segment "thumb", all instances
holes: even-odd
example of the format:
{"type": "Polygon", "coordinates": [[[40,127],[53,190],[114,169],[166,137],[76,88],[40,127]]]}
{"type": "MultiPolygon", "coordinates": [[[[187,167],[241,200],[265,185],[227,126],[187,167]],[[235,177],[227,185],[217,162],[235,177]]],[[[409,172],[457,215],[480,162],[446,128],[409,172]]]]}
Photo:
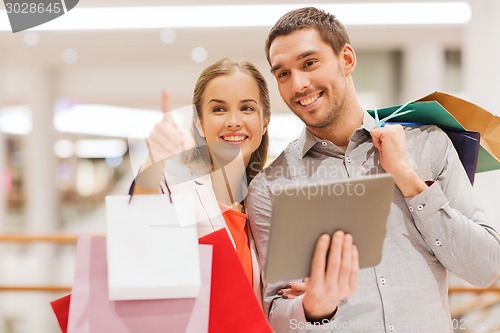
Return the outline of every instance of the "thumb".
{"type": "Polygon", "coordinates": [[[174,126],[176,126],[177,125],[173,117],[171,107],[170,95],[166,89],[165,88],[162,92],[162,97],[161,110],[164,116],[164,120],[166,120],[174,126]]]}
{"type": "Polygon", "coordinates": [[[380,151],[381,149],[381,138],[380,140],[381,135],[380,131],[377,131],[377,129],[373,129],[369,131],[372,138],[372,142],[375,147],[380,151]]]}

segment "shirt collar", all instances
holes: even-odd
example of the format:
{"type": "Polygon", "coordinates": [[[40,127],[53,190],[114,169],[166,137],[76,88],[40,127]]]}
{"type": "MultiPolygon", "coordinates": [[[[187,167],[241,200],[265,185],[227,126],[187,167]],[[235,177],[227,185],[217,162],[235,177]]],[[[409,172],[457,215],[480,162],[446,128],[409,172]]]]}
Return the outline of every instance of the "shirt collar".
{"type": "MultiPolygon", "coordinates": [[[[307,128],[304,128],[301,134],[298,139],[297,143],[297,147],[301,154],[302,159],[306,154],[317,142],[321,142],[321,139],[312,134],[307,128]]],[[[373,117],[367,112],[363,110],[363,122],[360,128],[368,132],[375,127],[375,121],[373,117]]]]}

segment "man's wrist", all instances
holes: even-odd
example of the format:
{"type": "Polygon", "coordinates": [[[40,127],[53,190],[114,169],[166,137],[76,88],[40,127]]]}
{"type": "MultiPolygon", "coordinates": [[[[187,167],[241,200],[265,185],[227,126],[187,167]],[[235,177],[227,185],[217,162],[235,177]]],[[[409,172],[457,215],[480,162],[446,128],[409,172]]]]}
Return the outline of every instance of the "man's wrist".
{"type": "Polygon", "coordinates": [[[416,173],[413,169],[408,169],[396,175],[393,175],[395,180],[396,185],[403,195],[403,196],[407,198],[417,196],[428,188],[428,186],[416,173]]]}
{"type": "Polygon", "coordinates": [[[303,304],[304,314],[307,321],[307,322],[312,323],[321,324],[325,322],[326,321],[330,321],[335,315],[337,311],[338,307],[337,305],[334,310],[329,312],[317,313],[310,313],[312,312],[306,310],[305,306],[303,304]]]}

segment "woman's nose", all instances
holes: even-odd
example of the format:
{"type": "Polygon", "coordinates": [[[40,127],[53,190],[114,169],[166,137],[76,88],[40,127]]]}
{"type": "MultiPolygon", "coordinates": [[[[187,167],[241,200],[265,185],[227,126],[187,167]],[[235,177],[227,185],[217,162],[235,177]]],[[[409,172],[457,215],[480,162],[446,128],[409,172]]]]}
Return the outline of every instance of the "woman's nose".
{"type": "Polygon", "coordinates": [[[230,112],[226,121],[226,126],[229,128],[240,128],[242,127],[242,123],[241,116],[240,112],[230,112]]]}

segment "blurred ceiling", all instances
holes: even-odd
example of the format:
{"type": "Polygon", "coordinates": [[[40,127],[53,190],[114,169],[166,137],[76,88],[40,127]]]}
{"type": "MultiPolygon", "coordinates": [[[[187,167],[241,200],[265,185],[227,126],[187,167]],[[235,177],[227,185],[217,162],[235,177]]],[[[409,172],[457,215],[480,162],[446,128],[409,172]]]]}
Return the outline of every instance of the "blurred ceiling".
{"type": "MultiPolygon", "coordinates": [[[[285,110],[275,87],[274,79],[270,76],[263,46],[269,27],[261,28],[231,28],[175,29],[176,39],[172,44],[164,44],[160,38],[162,29],[105,31],[51,32],[38,32],[39,41],[35,46],[29,46],[25,43],[26,33],[0,32],[0,73],[4,70],[3,80],[13,80],[12,76],[27,69],[43,70],[52,74],[57,97],[67,98],[80,103],[98,103],[149,108],[159,108],[160,89],[165,88],[171,91],[174,107],[189,104],[194,83],[201,70],[209,64],[223,57],[243,58],[252,61],[268,78],[275,110],[285,110]],[[194,47],[204,47],[209,54],[204,63],[196,63],[190,58],[194,47]],[[75,64],[66,64],[62,59],[63,52],[68,49],[75,50],[78,56],[75,64]]],[[[435,26],[347,26],[354,47],[358,52],[402,49],[406,46],[430,38],[450,48],[460,48],[464,26],[460,25],[435,26]]],[[[175,0],[162,1],[154,0],[135,1],[131,0],[81,0],[77,7],[172,5],[250,4],[269,3],[264,0],[242,1],[221,0],[217,1],[175,0]]],[[[20,84],[13,88],[8,82],[4,82],[4,103],[17,103],[23,99],[20,84]]],[[[296,1],[274,0],[274,4],[305,3],[296,1]]],[[[223,17],[214,17],[213,20],[223,20],[223,17]]],[[[344,0],[343,3],[360,1],[344,0]]],[[[383,2],[397,2],[387,0],[383,2]]]]}

